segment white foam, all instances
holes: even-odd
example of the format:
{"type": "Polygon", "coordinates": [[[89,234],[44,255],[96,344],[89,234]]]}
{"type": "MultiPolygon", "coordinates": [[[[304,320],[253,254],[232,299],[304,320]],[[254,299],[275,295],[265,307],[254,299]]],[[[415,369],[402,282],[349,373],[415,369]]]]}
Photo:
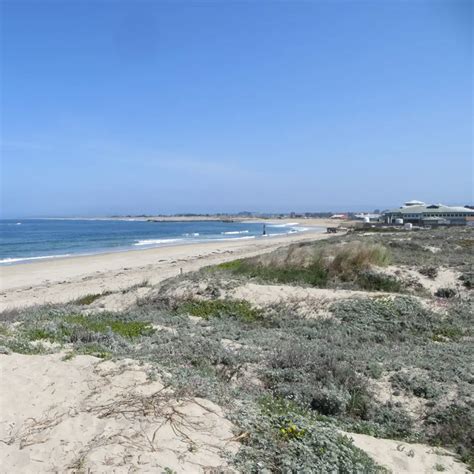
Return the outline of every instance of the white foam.
{"type": "Polygon", "coordinates": [[[40,260],[47,259],[62,258],[69,257],[72,255],[70,254],[64,254],[62,255],[50,255],[44,256],[13,258],[8,258],[0,259],[0,264],[14,263],[24,261],[40,260]]]}
{"type": "Polygon", "coordinates": [[[276,227],[280,228],[285,227],[290,227],[299,225],[298,221],[293,223],[275,224],[272,223],[266,224],[268,227],[276,227]]]}
{"type": "Polygon", "coordinates": [[[222,235],[235,235],[249,233],[249,230],[243,230],[241,231],[233,231],[221,232],[222,235]]]}
{"type": "Polygon", "coordinates": [[[134,246],[141,246],[154,245],[170,243],[179,241],[183,241],[184,239],[179,238],[175,239],[172,238],[168,239],[152,239],[140,240],[135,243],[134,242],[134,246]]]}

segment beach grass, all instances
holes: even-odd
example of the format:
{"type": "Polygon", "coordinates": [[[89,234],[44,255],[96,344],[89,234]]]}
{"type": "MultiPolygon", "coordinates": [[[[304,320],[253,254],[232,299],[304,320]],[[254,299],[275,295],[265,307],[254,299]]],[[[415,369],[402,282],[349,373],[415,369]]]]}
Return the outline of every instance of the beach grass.
{"type": "Polygon", "coordinates": [[[72,304],[83,306],[92,304],[95,301],[103,297],[111,294],[110,290],[105,292],[93,294],[89,294],[73,300],[72,304]]]}

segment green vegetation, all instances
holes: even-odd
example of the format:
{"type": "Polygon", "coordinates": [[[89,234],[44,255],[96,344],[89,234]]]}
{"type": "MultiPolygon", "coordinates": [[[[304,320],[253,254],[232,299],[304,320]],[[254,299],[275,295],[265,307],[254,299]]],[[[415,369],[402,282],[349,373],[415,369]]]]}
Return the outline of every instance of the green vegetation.
{"type": "Polygon", "coordinates": [[[147,322],[129,320],[125,320],[111,316],[107,316],[103,317],[97,316],[94,317],[81,315],[73,315],[65,318],[65,321],[72,324],[77,325],[96,333],[105,333],[110,331],[125,338],[132,339],[142,336],[150,335],[154,331],[147,322]]]}
{"type": "Polygon", "coordinates": [[[253,278],[279,283],[294,283],[305,284],[317,287],[325,287],[328,280],[328,273],[326,269],[321,266],[319,262],[315,262],[307,267],[303,267],[295,265],[288,265],[284,267],[268,266],[247,260],[235,260],[237,261],[227,262],[219,265],[218,268],[225,270],[229,270],[235,275],[244,275],[253,278]]]}
{"type": "Polygon", "coordinates": [[[188,299],[179,304],[176,309],[176,312],[188,314],[206,319],[224,317],[233,317],[241,320],[245,322],[254,322],[262,319],[263,313],[261,310],[252,307],[247,301],[227,300],[206,300],[188,299]]]}
{"type": "Polygon", "coordinates": [[[356,281],[359,288],[370,291],[378,291],[400,293],[403,289],[403,285],[401,281],[396,278],[392,276],[382,274],[371,271],[366,271],[359,274],[356,281]]]}
{"type": "Polygon", "coordinates": [[[91,304],[98,299],[99,299],[104,296],[111,294],[110,292],[102,292],[104,293],[93,294],[89,294],[79,298],[73,301],[72,304],[78,305],[80,306],[89,305],[91,304]]]}
{"type": "MultiPolygon", "coordinates": [[[[100,315],[88,316],[80,314],[53,314],[51,319],[43,317],[25,322],[22,326],[19,332],[20,337],[26,341],[30,341],[47,340],[54,343],[65,344],[73,344],[77,343],[84,344],[99,342],[112,334],[119,336],[127,340],[132,340],[139,337],[151,335],[154,331],[148,322],[132,320],[124,316],[116,315],[100,315]]],[[[104,352],[100,348],[95,352],[104,352]]]]}
{"type": "Polygon", "coordinates": [[[349,278],[361,271],[366,270],[372,266],[385,266],[389,264],[391,259],[387,248],[379,244],[368,244],[360,242],[351,242],[339,248],[337,248],[333,258],[329,265],[329,271],[334,275],[339,276],[343,279],[349,278]]]}
{"type": "Polygon", "coordinates": [[[9,330],[7,326],[3,324],[0,324],[0,336],[7,336],[9,334],[9,330]]]}
{"type": "Polygon", "coordinates": [[[439,396],[439,389],[437,385],[427,378],[429,377],[422,375],[414,375],[404,372],[398,372],[389,379],[393,388],[399,388],[420,398],[431,399],[439,396]]]}
{"type": "Polygon", "coordinates": [[[384,468],[379,467],[362,451],[354,447],[349,438],[340,434],[328,423],[321,422],[313,413],[300,410],[294,404],[280,400],[267,397],[255,407],[246,407],[239,416],[241,427],[249,435],[244,440],[244,444],[235,461],[241,472],[261,472],[261,469],[270,472],[356,472],[379,473],[386,472],[384,468]]]}
{"type": "Polygon", "coordinates": [[[301,284],[317,287],[323,287],[333,286],[339,282],[350,282],[357,287],[369,290],[380,291],[400,291],[402,287],[401,282],[392,277],[388,277],[368,270],[374,266],[384,267],[390,262],[390,255],[386,248],[378,244],[369,245],[359,242],[353,242],[347,245],[327,246],[322,249],[308,249],[307,245],[296,245],[288,247],[287,254],[275,260],[271,258],[267,261],[265,257],[237,260],[218,265],[218,269],[231,272],[234,276],[244,276],[270,282],[280,283],[301,284]]]}

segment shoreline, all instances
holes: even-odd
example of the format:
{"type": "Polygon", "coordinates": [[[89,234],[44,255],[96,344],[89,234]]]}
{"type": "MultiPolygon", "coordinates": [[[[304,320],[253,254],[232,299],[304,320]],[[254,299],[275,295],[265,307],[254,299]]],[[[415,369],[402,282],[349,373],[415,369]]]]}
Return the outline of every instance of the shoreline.
{"type": "Polygon", "coordinates": [[[0,266],[0,312],[34,305],[64,303],[88,294],[95,294],[110,291],[122,291],[146,281],[155,284],[178,274],[197,270],[205,266],[217,264],[230,260],[247,257],[271,251],[283,245],[299,242],[328,238],[331,234],[323,233],[321,227],[308,230],[269,238],[241,239],[231,239],[205,242],[180,244],[144,249],[135,249],[90,255],[74,256],[0,266]]]}
{"type": "Polygon", "coordinates": [[[78,253],[25,257],[6,257],[0,261],[0,269],[20,265],[30,265],[35,263],[56,261],[61,260],[82,257],[87,257],[105,255],[144,250],[149,250],[179,246],[206,244],[247,240],[273,239],[285,237],[291,235],[307,233],[324,233],[325,226],[313,226],[311,227],[306,227],[301,230],[286,233],[236,237],[228,237],[204,239],[194,238],[195,239],[176,238],[162,239],[162,242],[158,244],[135,244],[132,246],[112,248],[83,253],[78,253]]]}
{"type": "MultiPolygon", "coordinates": [[[[80,257],[126,252],[142,249],[149,249],[180,245],[191,245],[212,242],[222,242],[234,240],[257,240],[263,238],[269,238],[273,239],[295,233],[324,232],[325,228],[334,226],[336,222],[327,219],[313,218],[294,220],[296,219],[266,219],[249,218],[234,220],[234,223],[255,225],[256,224],[285,228],[293,227],[297,230],[273,234],[269,232],[265,235],[260,234],[238,237],[221,236],[199,237],[199,234],[183,234],[147,240],[139,240],[134,243],[127,242],[113,247],[79,249],[70,253],[65,249],[65,253],[53,254],[54,250],[45,250],[39,255],[20,255],[6,256],[0,260],[0,269],[5,267],[51,261],[80,257]]],[[[42,218],[37,220],[62,220],[85,221],[128,221],[145,222],[145,219],[95,218],[42,218]]],[[[211,218],[201,220],[196,218],[179,221],[172,218],[168,221],[158,221],[150,222],[150,225],[171,222],[189,223],[193,222],[200,223],[207,221],[218,221],[211,218]]],[[[235,234],[241,232],[221,232],[221,234],[235,234]]],[[[226,220],[218,220],[222,223],[226,220]]]]}

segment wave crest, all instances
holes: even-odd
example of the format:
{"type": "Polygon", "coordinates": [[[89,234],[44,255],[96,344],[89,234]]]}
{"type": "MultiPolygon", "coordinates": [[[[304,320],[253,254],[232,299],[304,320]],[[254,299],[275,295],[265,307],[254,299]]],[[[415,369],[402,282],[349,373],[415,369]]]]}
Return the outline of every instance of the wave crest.
{"type": "Polygon", "coordinates": [[[185,239],[177,238],[171,238],[169,239],[151,239],[139,240],[137,241],[132,245],[137,246],[155,245],[169,243],[180,241],[182,241],[185,239]]]}
{"type": "Polygon", "coordinates": [[[62,258],[73,256],[70,254],[64,254],[62,255],[48,255],[44,256],[26,257],[10,258],[6,258],[0,259],[0,264],[4,264],[13,263],[24,261],[41,260],[45,259],[62,258]]]}
{"type": "Polygon", "coordinates": [[[244,230],[240,231],[229,231],[221,232],[222,235],[233,235],[244,234],[249,233],[249,230],[244,230]]]}

